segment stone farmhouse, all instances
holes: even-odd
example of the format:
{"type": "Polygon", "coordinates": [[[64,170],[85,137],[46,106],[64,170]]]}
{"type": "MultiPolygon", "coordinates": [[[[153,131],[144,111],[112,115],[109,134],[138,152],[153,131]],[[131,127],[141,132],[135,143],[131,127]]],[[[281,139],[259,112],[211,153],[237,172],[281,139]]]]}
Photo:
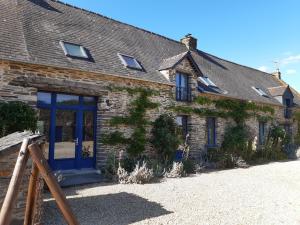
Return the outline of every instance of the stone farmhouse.
{"type": "MultiPolygon", "coordinates": [[[[279,70],[272,74],[267,73],[223,59],[202,51],[197,39],[189,34],[185,36],[179,41],[130,25],[55,0],[0,0],[0,101],[21,101],[26,102],[37,109],[39,115],[38,128],[47,138],[47,157],[53,170],[64,170],[90,168],[98,169],[104,167],[109,151],[127,149],[128,143],[112,145],[102,141],[104,136],[112,133],[124,135],[122,140],[126,138],[138,138],[137,130],[143,130],[147,139],[150,135],[151,126],[142,127],[141,125],[127,122],[112,124],[112,119],[116,117],[121,118],[129,115],[133,101],[139,98],[139,90],[152,90],[156,94],[146,94],[145,100],[159,104],[155,107],[146,107],[145,118],[151,122],[163,113],[171,113],[183,130],[183,135],[189,134],[188,141],[191,149],[190,157],[195,160],[201,160],[201,155],[210,147],[220,146],[226,127],[234,122],[232,118],[226,118],[216,111],[216,105],[205,103],[199,104],[200,101],[227,99],[239,102],[255,103],[261,110],[258,116],[248,117],[246,123],[258,138],[258,145],[263,142],[272,121],[264,119],[270,116],[279,124],[283,126],[293,137],[298,129],[292,115],[300,106],[300,94],[282,80],[279,70]],[[274,109],[274,114],[270,115],[269,108],[274,109]]],[[[149,154],[153,154],[153,147],[147,142],[145,149],[149,154]]]]}

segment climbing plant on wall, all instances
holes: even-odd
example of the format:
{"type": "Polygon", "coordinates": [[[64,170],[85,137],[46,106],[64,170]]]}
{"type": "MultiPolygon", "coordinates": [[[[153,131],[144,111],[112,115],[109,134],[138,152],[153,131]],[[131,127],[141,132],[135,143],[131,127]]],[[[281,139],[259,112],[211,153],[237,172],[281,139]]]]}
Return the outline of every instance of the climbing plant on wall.
{"type": "Polygon", "coordinates": [[[258,120],[263,121],[271,120],[274,113],[274,108],[267,106],[261,106],[254,103],[243,100],[221,99],[215,99],[213,100],[206,97],[198,96],[193,101],[199,105],[215,105],[215,109],[199,108],[192,107],[188,106],[175,106],[171,107],[174,111],[182,113],[191,114],[196,114],[200,116],[211,116],[225,118],[231,118],[238,124],[240,124],[250,117],[255,116],[258,120]],[[269,115],[262,116],[258,112],[268,113],[269,115]]]}
{"type": "Polygon", "coordinates": [[[223,143],[218,151],[217,161],[224,167],[234,167],[239,157],[241,157],[245,160],[250,160],[253,153],[252,148],[253,137],[249,131],[250,129],[246,126],[245,121],[251,117],[256,117],[258,121],[266,122],[273,119],[274,109],[268,106],[261,106],[251,102],[243,100],[221,99],[212,99],[200,96],[194,99],[194,103],[204,106],[214,105],[214,109],[206,108],[202,108],[187,106],[176,106],[172,107],[173,110],[180,113],[191,114],[195,114],[204,117],[209,117],[230,118],[234,120],[236,124],[229,127],[225,130],[223,143]],[[260,113],[266,113],[263,115],[260,113]]]}
{"type": "Polygon", "coordinates": [[[295,137],[295,144],[300,145],[300,111],[298,112],[296,112],[294,116],[295,119],[297,123],[297,133],[295,137]]]}
{"type": "Polygon", "coordinates": [[[149,89],[139,88],[125,88],[115,87],[110,89],[113,91],[121,91],[125,90],[131,95],[136,95],[137,97],[130,104],[129,112],[128,116],[117,116],[113,117],[110,121],[110,125],[117,126],[122,124],[130,126],[133,128],[133,132],[130,138],[126,138],[122,132],[116,131],[109,134],[103,136],[102,141],[105,144],[111,145],[122,144],[127,144],[127,151],[131,156],[136,157],[140,155],[145,149],[145,146],[147,142],[146,133],[146,127],[151,124],[145,117],[147,110],[157,108],[160,104],[152,102],[149,98],[150,96],[158,94],[158,92],[149,89]]]}

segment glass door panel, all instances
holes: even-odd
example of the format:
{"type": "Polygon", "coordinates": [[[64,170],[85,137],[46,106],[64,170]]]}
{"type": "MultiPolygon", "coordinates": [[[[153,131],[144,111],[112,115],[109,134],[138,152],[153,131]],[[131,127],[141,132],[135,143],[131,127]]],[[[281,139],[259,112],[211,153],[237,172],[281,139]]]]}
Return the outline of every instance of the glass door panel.
{"type": "Polygon", "coordinates": [[[49,157],[49,147],[50,129],[50,124],[51,110],[49,109],[40,109],[39,111],[39,115],[37,125],[37,129],[39,133],[44,135],[45,137],[45,156],[47,160],[49,157]]]}
{"type": "Polygon", "coordinates": [[[76,145],[77,147],[78,141],[76,133],[76,111],[72,110],[56,110],[56,115],[55,136],[54,159],[75,159],[76,145]]]}
{"type": "Polygon", "coordinates": [[[92,111],[84,111],[83,114],[82,134],[82,157],[83,159],[90,158],[94,156],[94,112],[92,111]]]}

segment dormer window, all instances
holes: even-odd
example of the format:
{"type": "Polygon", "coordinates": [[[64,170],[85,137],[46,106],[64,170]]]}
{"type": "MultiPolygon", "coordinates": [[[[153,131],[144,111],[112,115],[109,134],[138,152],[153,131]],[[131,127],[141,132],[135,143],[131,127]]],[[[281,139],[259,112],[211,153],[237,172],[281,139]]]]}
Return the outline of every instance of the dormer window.
{"type": "Polygon", "coordinates": [[[134,57],[122,54],[118,54],[118,55],[121,60],[122,64],[128,68],[140,70],[144,70],[143,69],[141,65],[134,57]]]}
{"type": "Polygon", "coordinates": [[[89,58],[87,53],[84,47],[80,45],[66,42],[62,41],[60,43],[62,48],[63,48],[65,55],[69,57],[84,58],[86,59],[89,58]]]}
{"type": "Polygon", "coordinates": [[[181,73],[176,73],[176,100],[179,101],[191,101],[191,92],[189,82],[189,77],[187,74],[181,73]]]}
{"type": "Polygon", "coordinates": [[[264,97],[268,97],[268,95],[261,89],[257,87],[252,87],[252,89],[254,89],[259,95],[264,97]]]}
{"type": "Polygon", "coordinates": [[[198,77],[199,81],[203,83],[204,85],[214,87],[218,87],[206,76],[202,77],[198,77]]]}

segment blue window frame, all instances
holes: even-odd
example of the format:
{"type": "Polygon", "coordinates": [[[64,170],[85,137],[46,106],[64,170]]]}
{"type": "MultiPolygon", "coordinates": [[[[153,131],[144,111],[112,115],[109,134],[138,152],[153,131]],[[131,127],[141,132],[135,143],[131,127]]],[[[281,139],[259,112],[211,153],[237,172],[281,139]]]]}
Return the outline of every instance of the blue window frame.
{"type": "Polygon", "coordinates": [[[188,116],[184,115],[180,115],[176,117],[176,122],[179,128],[180,128],[182,139],[185,140],[188,133],[188,116]]]}
{"type": "Polygon", "coordinates": [[[49,134],[49,147],[48,160],[50,165],[53,170],[66,169],[77,169],[94,167],[95,163],[95,154],[96,150],[95,146],[96,134],[96,120],[97,102],[97,98],[95,97],[80,96],[60,93],[38,92],[37,95],[38,99],[37,104],[38,108],[49,111],[50,121],[49,132],[44,132],[49,134]],[[74,121],[75,125],[70,128],[71,124],[68,128],[69,132],[69,137],[73,138],[76,144],[74,148],[75,154],[74,158],[67,157],[65,158],[57,158],[55,155],[55,144],[59,143],[65,138],[63,135],[63,128],[60,124],[56,124],[57,117],[57,113],[62,111],[67,112],[71,112],[67,115],[75,115],[67,121],[74,121]],[[88,135],[84,129],[87,125],[94,131],[89,133],[93,135],[93,139],[92,152],[92,157],[83,157],[84,154],[85,156],[83,143],[88,135]],[[91,112],[93,116],[93,124],[84,124],[85,112],[91,112]]]}
{"type": "Polygon", "coordinates": [[[264,122],[259,122],[259,144],[262,145],[265,143],[266,127],[266,123],[264,122]]]}
{"type": "Polygon", "coordinates": [[[208,117],[207,120],[207,146],[216,146],[216,118],[212,117],[208,117]]]}
{"type": "Polygon", "coordinates": [[[176,76],[176,100],[179,101],[190,101],[191,99],[191,94],[189,84],[189,76],[186,74],[181,73],[177,73],[176,76]]]}

